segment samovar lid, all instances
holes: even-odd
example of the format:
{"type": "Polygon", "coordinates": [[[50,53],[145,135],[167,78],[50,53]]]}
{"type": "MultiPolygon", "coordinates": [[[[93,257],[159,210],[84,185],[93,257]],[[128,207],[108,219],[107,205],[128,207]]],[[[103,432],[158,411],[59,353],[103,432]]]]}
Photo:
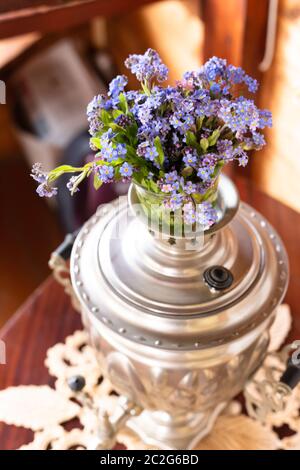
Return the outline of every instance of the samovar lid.
{"type": "Polygon", "coordinates": [[[171,245],[169,239],[157,240],[138,217],[133,217],[128,210],[127,200],[123,198],[110,205],[100,206],[97,214],[88,221],[80,232],[74,245],[71,260],[71,270],[73,286],[84,308],[100,320],[105,325],[124,337],[158,347],[191,349],[228,341],[258,327],[269,318],[274,309],[281,301],[288,283],[288,264],[286,252],[279,236],[263,216],[243,202],[233,219],[232,199],[238,206],[238,197],[234,198],[235,187],[226,177],[222,177],[220,188],[224,210],[216,230],[210,230],[205,235],[204,243],[196,249],[191,245],[188,250],[177,242],[171,245]],[[226,194],[230,194],[230,200],[226,202],[226,194]]]}

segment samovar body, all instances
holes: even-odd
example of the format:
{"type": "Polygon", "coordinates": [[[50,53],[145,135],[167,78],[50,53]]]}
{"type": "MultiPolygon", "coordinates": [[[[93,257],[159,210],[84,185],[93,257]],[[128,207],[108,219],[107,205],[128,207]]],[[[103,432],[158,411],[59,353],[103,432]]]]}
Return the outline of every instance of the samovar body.
{"type": "MultiPolygon", "coordinates": [[[[191,449],[194,444],[210,431],[216,418],[229,401],[242,390],[246,382],[265,358],[269,340],[269,330],[274,318],[275,310],[284,296],[288,281],[288,264],[286,252],[278,235],[261,214],[242,202],[238,208],[238,198],[234,185],[223,176],[220,186],[220,219],[215,229],[204,233],[201,240],[182,240],[170,237],[157,237],[139,217],[131,214],[126,198],[101,207],[80,231],[72,250],[71,263],[72,283],[81,305],[83,322],[97,351],[103,372],[110,380],[117,391],[144,409],[140,416],[130,419],[127,424],[146,442],[165,449],[191,449]]],[[[134,188],[131,188],[129,200],[134,201],[134,188]]]]}

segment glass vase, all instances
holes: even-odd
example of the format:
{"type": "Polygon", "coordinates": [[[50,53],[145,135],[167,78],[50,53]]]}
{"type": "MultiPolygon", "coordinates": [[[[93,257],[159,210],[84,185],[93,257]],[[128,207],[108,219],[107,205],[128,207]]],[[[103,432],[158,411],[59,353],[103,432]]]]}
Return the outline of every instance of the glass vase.
{"type": "Polygon", "coordinates": [[[208,202],[215,208],[218,196],[218,191],[219,175],[204,193],[196,193],[182,198],[182,203],[176,205],[176,209],[173,209],[174,203],[173,196],[162,192],[154,192],[133,181],[133,188],[136,196],[135,203],[139,206],[135,213],[140,216],[147,225],[150,231],[162,233],[175,238],[181,238],[194,237],[198,232],[202,232],[206,230],[209,226],[204,226],[197,222],[192,223],[187,221],[185,214],[185,208],[188,203],[196,211],[201,211],[201,204],[208,202]]]}

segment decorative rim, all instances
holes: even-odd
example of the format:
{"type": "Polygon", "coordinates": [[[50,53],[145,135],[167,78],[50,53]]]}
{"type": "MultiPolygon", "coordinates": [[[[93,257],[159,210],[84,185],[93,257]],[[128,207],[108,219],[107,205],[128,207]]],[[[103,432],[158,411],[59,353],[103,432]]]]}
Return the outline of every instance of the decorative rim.
{"type": "MultiPolygon", "coordinates": [[[[119,318],[109,318],[106,316],[98,316],[100,312],[100,308],[93,303],[86,291],[84,283],[81,277],[79,263],[82,248],[90,231],[103,215],[103,206],[99,207],[96,214],[85,224],[79,233],[76,240],[72,251],[71,262],[71,276],[74,289],[78,297],[82,304],[93,316],[97,315],[95,319],[119,335],[130,341],[157,348],[171,350],[200,350],[206,347],[226,344],[234,339],[238,339],[258,327],[271,315],[274,310],[281,302],[287,290],[289,275],[288,259],[285,249],[279,236],[272,226],[268,223],[264,217],[250,206],[241,202],[241,209],[247,212],[250,217],[255,220],[266,233],[273,246],[280,269],[277,278],[277,283],[274,287],[274,293],[263,312],[259,312],[256,316],[236,330],[227,335],[209,342],[209,344],[201,344],[201,339],[199,342],[196,335],[192,340],[179,343],[167,339],[159,340],[145,334],[144,332],[139,334],[137,329],[124,324],[119,318]]],[[[192,319],[197,317],[193,315],[191,316],[186,316],[185,319],[192,319]]]]}

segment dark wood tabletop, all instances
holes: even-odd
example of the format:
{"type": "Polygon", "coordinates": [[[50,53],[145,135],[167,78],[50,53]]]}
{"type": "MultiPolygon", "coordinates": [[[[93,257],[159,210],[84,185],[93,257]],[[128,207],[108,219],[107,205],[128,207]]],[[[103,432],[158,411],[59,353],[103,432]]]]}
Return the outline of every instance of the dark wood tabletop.
{"type": "MultiPolygon", "coordinates": [[[[44,361],[47,349],[56,343],[64,340],[67,335],[82,327],[79,314],[72,307],[68,297],[51,276],[29,297],[26,302],[3,328],[0,333],[0,337],[6,346],[6,365],[0,365],[0,389],[13,385],[46,384],[53,385],[53,378],[49,377],[44,361]]],[[[288,340],[300,339],[300,218],[300,214],[267,196],[253,186],[248,180],[238,179],[236,182],[242,199],[261,212],[273,225],[283,239],[289,256],[291,273],[289,287],[285,300],[290,305],[293,316],[293,327],[288,340]]],[[[33,439],[33,433],[28,430],[0,423],[0,449],[15,449],[33,439]]]]}

